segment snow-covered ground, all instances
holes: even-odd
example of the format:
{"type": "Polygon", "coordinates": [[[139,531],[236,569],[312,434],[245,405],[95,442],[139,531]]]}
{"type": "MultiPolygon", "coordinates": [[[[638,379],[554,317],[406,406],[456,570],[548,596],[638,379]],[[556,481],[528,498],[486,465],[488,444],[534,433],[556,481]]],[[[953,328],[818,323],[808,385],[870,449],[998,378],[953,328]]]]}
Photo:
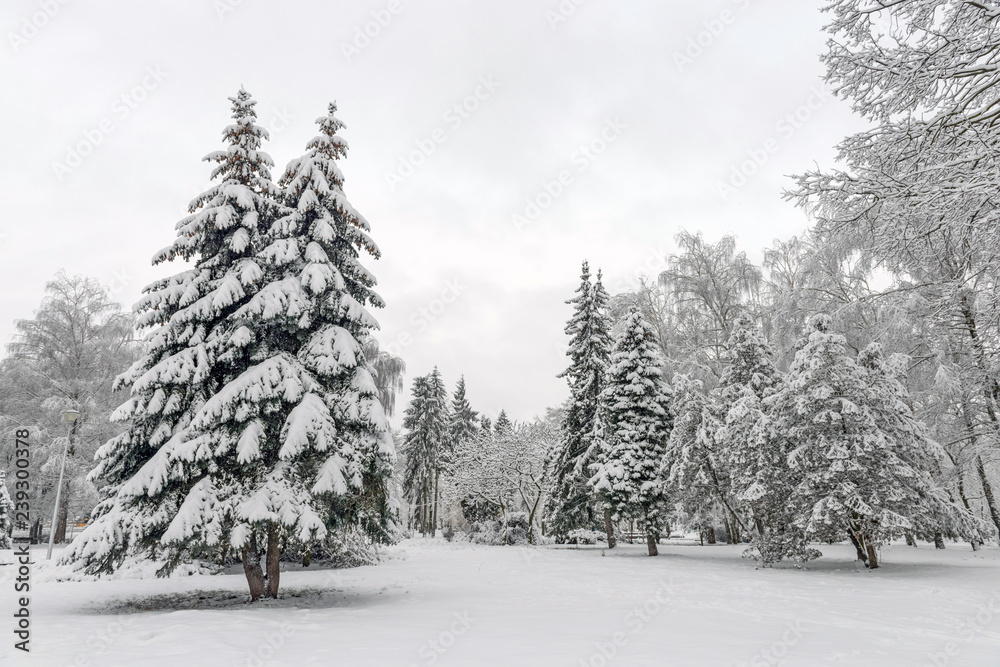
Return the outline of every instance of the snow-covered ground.
{"type": "Polygon", "coordinates": [[[283,600],[248,605],[243,575],[194,575],[178,577],[55,582],[41,546],[34,551],[31,655],[12,650],[12,566],[0,567],[3,613],[0,665],[198,667],[283,665],[410,666],[541,665],[710,665],[927,665],[1000,666],[1000,551],[993,547],[973,554],[966,545],[950,544],[946,551],[897,545],[884,549],[884,567],[872,573],[851,562],[853,548],[841,545],[823,547],[824,557],[802,569],[789,566],[758,570],[732,546],[662,545],[660,558],[646,558],[644,545],[627,545],[608,553],[598,547],[489,547],[415,539],[391,548],[381,565],[354,569],[289,571],[282,575],[283,600]]]}

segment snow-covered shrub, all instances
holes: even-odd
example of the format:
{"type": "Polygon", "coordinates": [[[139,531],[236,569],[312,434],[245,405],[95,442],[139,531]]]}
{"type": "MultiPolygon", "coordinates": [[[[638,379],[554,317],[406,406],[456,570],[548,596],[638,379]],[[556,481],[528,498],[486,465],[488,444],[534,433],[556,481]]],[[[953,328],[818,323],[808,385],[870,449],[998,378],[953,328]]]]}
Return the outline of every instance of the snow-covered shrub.
{"type": "Polygon", "coordinates": [[[765,568],[784,559],[806,562],[817,558],[822,555],[820,551],[809,547],[806,539],[800,530],[789,529],[781,532],[776,531],[763,535],[755,534],[749,547],[742,553],[742,557],[758,560],[765,568]]]}
{"type": "Polygon", "coordinates": [[[593,545],[602,542],[607,542],[607,538],[606,534],[599,531],[579,528],[572,530],[566,535],[565,543],[577,545],[593,545]]]}
{"type": "MultiPolygon", "coordinates": [[[[509,545],[528,544],[530,531],[527,514],[523,512],[515,512],[508,515],[506,521],[488,520],[471,523],[469,538],[472,543],[491,545],[509,545]]],[[[534,531],[536,544],[538,542],[539,532],[536,527],[534,531]]]]}
{"type": "Polygon", "coordinates": [[[343,530],[330,531],[324,540],[304,545],[291,539],[283,552],[282,559],[288,562],[303,562],[307,550],[309,563],[336,568],[349,568],[377,564],[379,560],[378,546],[371,537],[361,530],[353,526],[343,530]]]}

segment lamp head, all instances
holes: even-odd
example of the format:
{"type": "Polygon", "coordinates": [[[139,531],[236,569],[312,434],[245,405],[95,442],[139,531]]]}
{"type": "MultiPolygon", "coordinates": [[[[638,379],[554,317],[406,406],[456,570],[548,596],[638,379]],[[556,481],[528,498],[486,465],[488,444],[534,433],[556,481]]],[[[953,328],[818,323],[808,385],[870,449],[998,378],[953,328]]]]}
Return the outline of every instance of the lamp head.
{"type": "Polygon", "coordinates": [[[74,422],[79,418],[80,412],[76,410],[72,409],[67,409],[62,412],[62,415],[65,421],[70,422],[74,422]]]}

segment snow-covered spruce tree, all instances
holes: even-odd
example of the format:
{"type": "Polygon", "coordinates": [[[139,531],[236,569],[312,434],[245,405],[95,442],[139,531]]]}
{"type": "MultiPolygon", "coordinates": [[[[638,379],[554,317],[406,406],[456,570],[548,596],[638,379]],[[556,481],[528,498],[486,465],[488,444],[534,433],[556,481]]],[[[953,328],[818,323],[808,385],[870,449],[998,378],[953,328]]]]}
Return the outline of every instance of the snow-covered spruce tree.
{"type": "Polygon", "coordinates": [[[806,328],[806,340],[797,353],[783,388],[772,397],[775,431],[789,440],[788,464],[791,478],[788,505],[796,528],[810,541],[829,541],[848,536],[869,568],[879,567],[877,547],[891,538],[912,530],[934,532],[936,524],[945,516],[957,523],[972,527],[972,516],[947,500],[946,494],[934,484],[928,470],[928,451],[933,445],[903,399],[904,388],[885,370],[879,351],[871,347],[862,352],[862,366],[849,354],[843,337],[830,331],[831,318],[822,314],[811,317],[806,328]]]}
{"type": "MultiPolygon", "coordinates": [[[[191,215],[178,222],[175,242],[155,255],[153,264],[177,259],[194,260],[192,267],[145,287],[145,296],[135,305],[139,327],[149,329],[146,353],[114,383],[117,389],[129,388],[131,396],[111,418],[130,424],[128,429],[102,446],[97,453],[98,464],[91,476],[108,482],[89,526],[64,553],[64,562],[79,561],[89,572],[112,572],[129,553],[153,553],[173,540],[161,540],[179,517],[180,527],[192,518],[177,511],[188,497],[203,497],[208,501],[233,495],[239,468],[215,461],[216,452],[202,446],[190,424],[205,403],[245,369],[248,361],[234,356],[241,348],[234,337],[233,313],[248,301],[263,273],[255,257],[255,242],[277,214],[278,191],[270,176],[271,159],[260,147],[268,132],[255,124],[254,100],[243,89],[231,100],[234,122],[222,131],[228,149],[209,154],[204,160],[218,163],[211,176],[216,183],[190,203],[191,215]],[[208,473],[229,478],[202,482],[208,473]]],[[[205,517],[197,523],[207,545],[224,545],[232,528],[232,518],[205,517]]],[[[188,548],[168,550],[168,562],[159,574],[168,574],[184,555],[197,549],[192,539],[188,548]]]]}
{"type": "MultiPolygon", "coordinates": [[[[244,349],[255,364],[210,401],[194,422],[202,430],[219,421],[236,421],[219,440],[239,435],[238,460],[259,477],[238,501],[242,505],[259,503],[258,517],[245,530],[266,534],[269,593],[276,594],[279,541],[284,534],[305,543],[314,529],[319,540],[329,530],[358,526],[372,542],[390,542],[394,537],[394,513],[386,487],[395,459],[391,434],[374,377],[374,360],[365,356],[365,344],[379,326],[367,309],[384,307],[383,299],[374,291],[376,279],[360,262],[363,251],[378,260],[380,251],[369,235],[370,225],[349,203],[343,191],[344,178],[335,161],[345,156],[347,143],[336,133],[345,126],[336,116],[336,105],[330,103],[327,114],[316,120],[320,133],[307,144],[304,156],[289,162],[279,184],[287,210],[262,237],[258,258],[264,269],[263,286],[235,316],[246,319],[233,334],[242,341],[249,336],[244,349]],[[324,530],[315,529],[315,515],[322,520],[324,530]]],[[[237,531],[232,542],[238,548],[241,535],[237,531]]]]}
{"type": "Polygon", "coordinates": [[[601,394],[597,418],[599,423],[593,445],[596,462],[590,467],[594,474],[589,481],[595,491],[605,501],[616,516],[634,518],[642,522],[646,533],[649,556],[657,555],[657,541],[663,517],[664,486],[660,471],[672,427],[669,390],[662,377],[663,361],[653,328],[634,307],[627,317],[620,335],[616,341],[607,375],[607,384],[601,394]]]}
{"type": "Polygon", "coordinates": [[[160,573],[167,573],[182,559],[211,547],[240,553],[252,599],[278,594],[280,543],[286,534],[302,542],[323,537],[329,528],[345,521],[365,522],[359,511],[345,516],[345,505],[353,509],[358,497],[378,496],[377,484],[387,475],[392,456],[391,438],[358,339],[376,325],[364,306],[382,304],[370,289],[374,281],[345,247],[345,237],[378,255],[367,236],[356,233],[368,227],[346,202],[334,159],[343,153],[343,141],[333,135],[340,123],[330,117],[320,118],[321,133],[306,156],[291,163],[283,181],[290,208],[279,207],[269,173],[270,159],[258,149],[267,132],[255,125],[254,102],[243,90],[233,101],[235,123],[224,131],[231,148],[207,158],[221,163],[212,176],[221,182],[191,203],[199,211],[179,223],[179,239],[156,259],[197,258],[194,269],[151,286],[138,306],[146,326],[161,325],[150,337],[150,352],[119,380],[132,388],[132,397],[118,412],[134,421],[130,430],[101,449],[99,471],[118,485],[99,508],[96,520],[72,546],[66,559],[81,558],[94,572],[111,570],[129,550],[162,549],[168,561],[160,573]],[[262,551],[266,558],[266,577],[260,565],[262,551]]]}
{"type": "Polygon", "coordinates": [[[500,435],[508,435],[513,431],[514,425],[506,414],[505,410],[501,409],[494,426],[495,432],[500,435]]]}
{"type": "Polygon", "coordinates": [[[404,432],[402,450],[405,457],[404,490],[416,511],[415,515],[416,525],[422,534],[434,536],[437,525],[441,473],[450,458],[449,443],[449,415],[447,401],[447,390],[436,366],[429,375],[415,378],[411,394],[411,400],[404,412],[403,423],[404,432]]]}
{"type": "Polygon", "coordinates": [[[775,435],[765,400],[777,391],[782,379],[773,362],[773,353],[757,326],[749,316],[741,315],[735,322],[724,355],[727,365],[715,393],[717,403],[723,407],[721,424],[714,433],[716,446],[730,473],[731,492],[742,513],[757,531],[746,555],[753,555],[768,563],[772,562],[771,551],[765,543],[769,535],[781,540],[785,540],[787,485],[787,452],[783,448],[787,441],[775,435]]]}
{"type": "Polygon", "coordinates": [[[449,432],[451,443],[451,449],[453,450],[472,437],[478,430],[478,413],[472,409],[466,395],[466,383],[462,375],[457,384],[453,396],[450,415],[449,432]]]}
{"type": "Polygon", "coordinates": [[[6,471],[0,470],[0,550],[12,549],[11,533],[13,526],[13,514],[15,507],[6,484],[6,471]]]}
{"type": "MultiPolygon", "coordinates": [[[[590,448],[599,398],[604,385],[611,349],[610,321],[607,312],[609,298],[603,286],[599,271],[595,283],[591,282],[589,264],[585,261],[582,266],[581,282],[574,297],[566,302],[575,309],[564,330],[571,340],[567,353],[571,365],[559,376],[568,379],[570,398],[562,428],[563,438],[550,454],[548,464],[551,492],[547,514],[547,529],[559,540],[563,540],[570,531],[581,528],[592,529],[595,523],[592,493],[587,481],[589,477],[586,455],[590,448]]],[[[605,518],[610,533],[610,511],[605,518]]]]}

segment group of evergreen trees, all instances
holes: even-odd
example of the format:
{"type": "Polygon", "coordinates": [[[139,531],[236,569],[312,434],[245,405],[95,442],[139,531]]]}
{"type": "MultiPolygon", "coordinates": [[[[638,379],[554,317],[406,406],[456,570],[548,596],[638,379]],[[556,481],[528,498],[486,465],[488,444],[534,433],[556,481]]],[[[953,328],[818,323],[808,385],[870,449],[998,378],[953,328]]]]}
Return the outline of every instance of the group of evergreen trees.
{"type": "Polygon", "coordinates": [[[91,523],[64,554],[64,562],[80,561],[92,572],[111,572],[130,552],[154,553],[166,559],[163,574],[193,555],[237,553],[242,561],[252,598],[278,595],[280,553],[287,542],[308,543],[345,524],[359,525],[375,540],[391,539],[393,516],[386,486],[396,454],[365,346],[377,324],[368,309],[383,306],[372,273],[359,262],[362,251],[377,259],[380,251],[369,236],[369,224],[347,201],[337,160],[347,152],[335,103],[317,122],[320,133],[307,144],[305,155],[289,163],[278,183],[271,180],[272,159],[261,149],[268,131],[256,124],[255,100],[243,89],[231,99],[233,122],[222,132],[227,147],[204,158],[214,163],[213,186],[190,202],[191,215],[178,222],[176,241],[155,256],[154,263],[180,259],[192,262],[184,271],[149,285],[137,307],[140,327],[151,329],[145,353],[116,383],[132,394],[114,415],[129,427],[98,450],[98,465],[92,476],[107,483],[91,523]]]}
{"type": "MultiPolygon", "coordinates": [[[[455,471],[457,449],[485,433],[507,433],[514,428],[505,411],[501,410],[495,424],[472,409],[467,396],[464,376],[460,377],[449,406],[447,390],[439,370],[435,367],[430,374],[413,379],[411,399],[404,412],[401,451],[403,461],[402,488],[413,510],[411,527],[424,535],[433,535],[444,523],[442,486],[455,471]]],[[[462,498],[462,502],[474,504],[474,500],[462,498]]]]}
{"type": "Polygon", "coordinates": [[[819,554],[808,544],[850,539],[869,568],[878,567],[877,547],[895,537],[934,539],[945,535],[979,541],[982,525],[967,508],[956,504],[936,479],[942,452],[913,412],[897,358],[886,360],[877,342],[852,355],[843,336],[831,330],[832,319],[823,313],[809,318],[786,374],[781,372],[760,328],[745,311],[735,317],[720,355],[723,368],[719,381],[708,391],[701,380],[680,372],[667,382],[664,351],[653,326],[635,303],[618,319],[613,350],[609,347],[612,325],[600,277],[593,284],[585,262],[582,284],[573,300],[574,314],[568,324],[570,367],[566,372],[571,392],[560,444],[549,455],[550,499],[546,513],[551,533],[564,540],[574,528],[595,528],[598,507],[608,513],[605,525],[613,548],[612,519],[637,520],[645,532],[650,555],[655,555],[658,534],[671,520],[710,530],[720,518],[731,541],[750,541],[749,554],[768,564],[785,558],[808,559],[819,554]]]}

